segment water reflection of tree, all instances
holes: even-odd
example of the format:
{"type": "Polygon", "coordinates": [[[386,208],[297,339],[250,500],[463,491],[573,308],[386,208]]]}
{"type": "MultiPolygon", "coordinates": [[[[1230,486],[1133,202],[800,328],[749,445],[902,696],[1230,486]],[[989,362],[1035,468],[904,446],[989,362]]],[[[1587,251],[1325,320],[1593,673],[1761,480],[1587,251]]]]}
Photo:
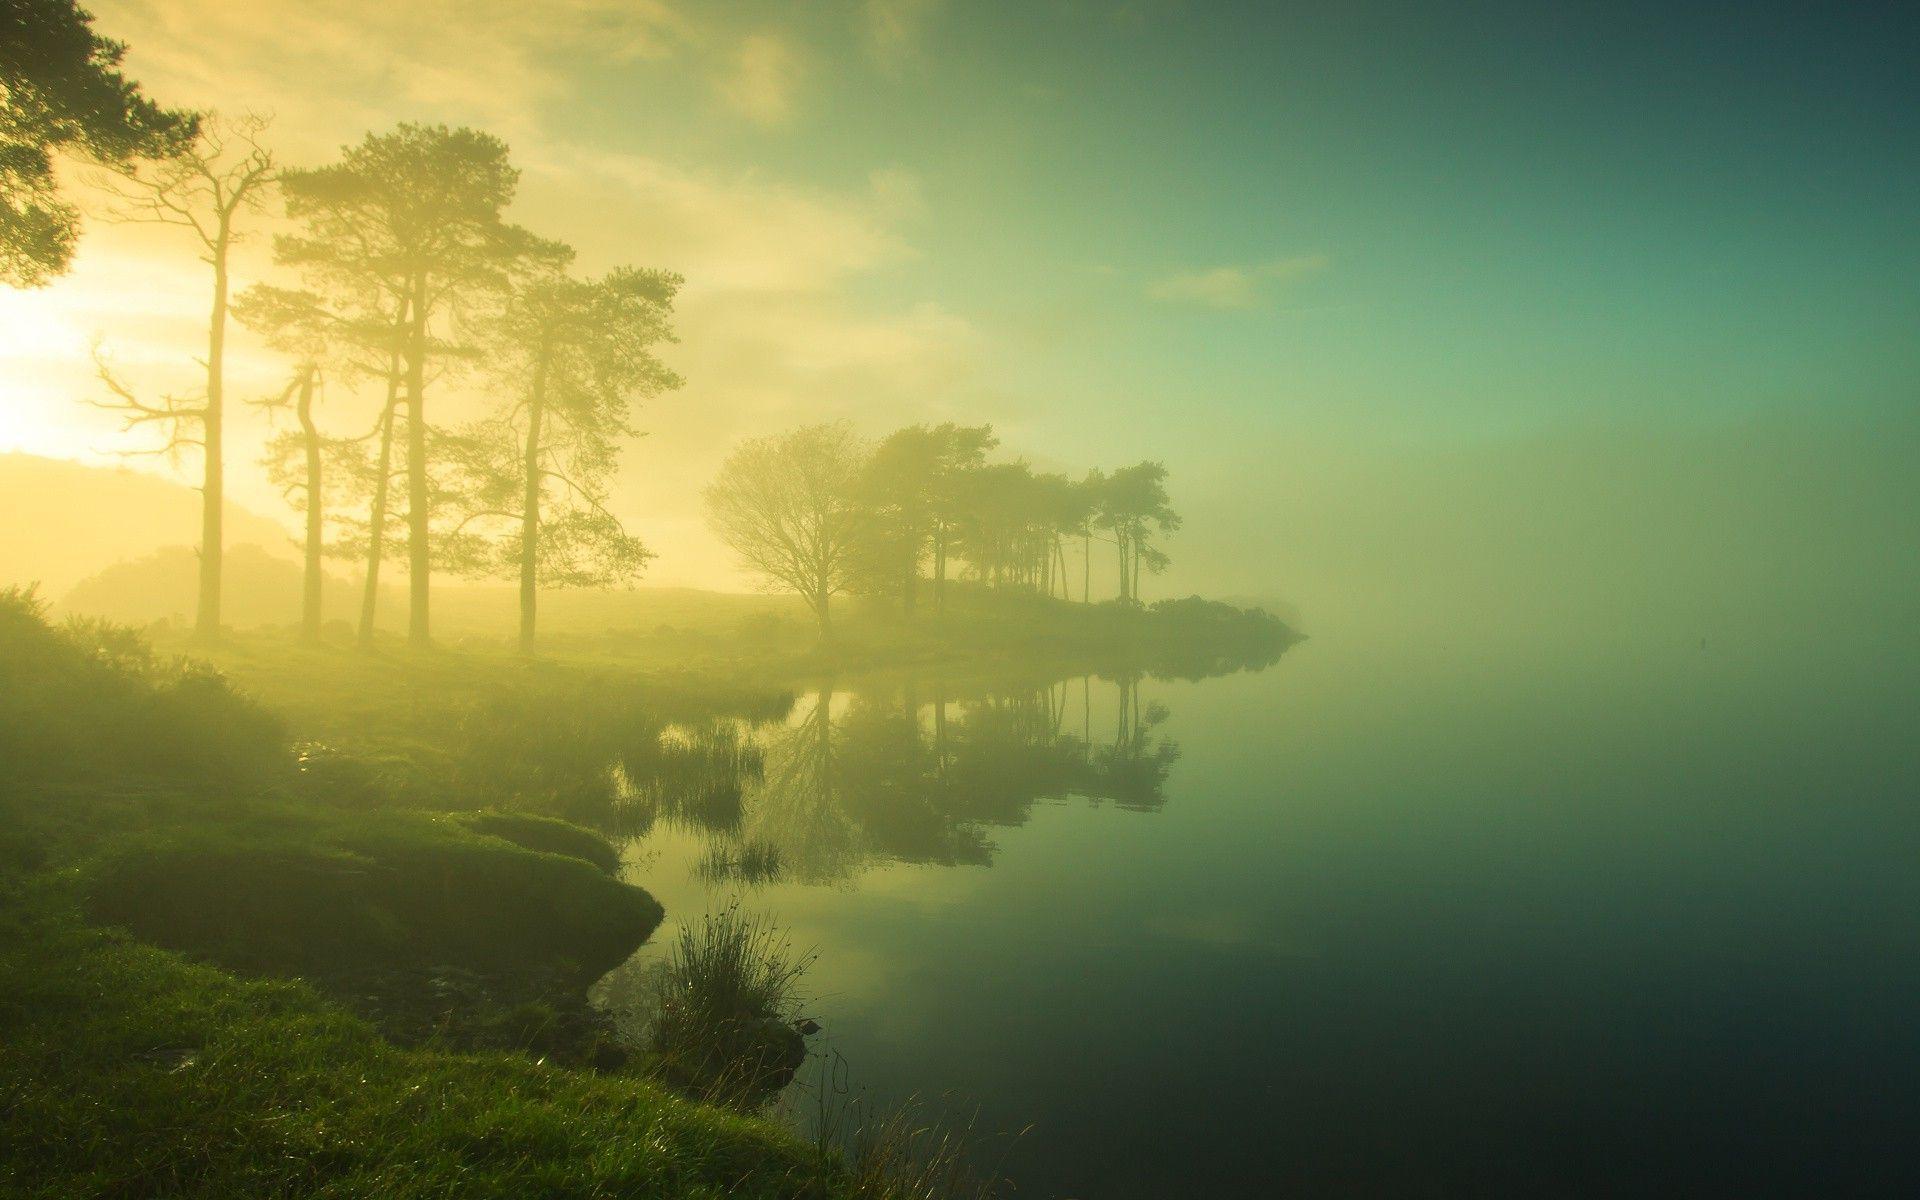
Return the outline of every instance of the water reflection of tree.
{"type": "Polygon", "coordinates": [[[1088,763],[1090,796],[1112,800],[1120,807],[1136,810],[1153,810],[1164,804],[1164,785],[1179,751],[1176,744],[1153,733],[1170,715],[1165,705],[1155,702],[1142,707],[1139,695],[1139,674],[1119,678],[1115,739],[1111,744],[1092,749],[1088,763]]]}
{"type": "Polygon", "coordinates": [[[868,857],[866,832],[839,802],[841,759],[833,718],[834,693],[829,686],[802,700],[799,718],[764,736],[765,773],[760,786],[755,790],[742,828],[741,843],[767,848],[777,858],[782,877],[807,882],[823,882],[846,878],[868,857]]]}
{"type": "Polygon", "coordinates": [[[842,692],[828,686],[792,701],[757,697],[692,698],[670,705],[662,697],[532,688],[499,698],[462,719],[458,768],[466,790],[481,802],[521,804],[557,813],[624,839],[641,837],[662,826],[693,834],[705,844],[694,869],[711,883],[748,888],[783,880],[819,883],[844,880],[875,859],[951,865],[988,865],[994,856],[993,829],[1024,824],[1038,800],[1079,796],[1144,811],[1161,807],[1177,747],[1159,732],[1168,710],[1140,698],[1141,674],[965,691],[933,681],[904,679],[842,692]],[[1093,729],[1095,689],[1111,694],[1112,727],[1093,729]]]}
{"type": "Polygon", "coordinates": [[[1038,800],[1076,796],[1108,800],[1131,809],[1154,809],[1164,803],[1164,786],[1178,747],[1154,731],[1166,718],[1165,706],[1139,704],[1137,675],[1117,682],[1117,721],[1111,741],[1090,731],[1091,681],[1081,683],[1082,729],[1066,729],[1071,683],[1059,683],[952,698],[936,686],[926,701],[914,682],[865,689],[836,704],[830,688],[802,700],[797,720],[762,736],[765,770],[759,786],[748,791],[738,832],[718,829],[700,868],[710,878],[751,885],[779,878],[818,883],[846,879],[873,859],[952,865],[987,865],[995,853],[990,830],[1023,824],[1038,800]]]}

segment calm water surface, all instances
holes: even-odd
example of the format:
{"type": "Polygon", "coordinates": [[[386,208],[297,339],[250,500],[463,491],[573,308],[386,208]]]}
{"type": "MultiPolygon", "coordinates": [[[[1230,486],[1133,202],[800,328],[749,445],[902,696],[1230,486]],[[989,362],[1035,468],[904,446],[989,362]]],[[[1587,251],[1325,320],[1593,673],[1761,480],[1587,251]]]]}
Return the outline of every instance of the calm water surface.
{"type": "Polygon", "coordinates": [[[809,1010],[827,1027],[815,1050],[841,1055],[846,1080],[880,1100],[937,1097],[989,1130],[1031,1129],[1006,1155],[1020,1195],[1076,1197],[1733,1193],[1912,1194],[1911,1142],[1920,1128],[1920,773],[1912,635],[1859,636],[1844,651],[1815,636],[1757,634],[1724,646],[1680,636],[1604,645],[1540,635],[1494,643],[1372,632],[1316,636],[1266,671],[1195,682],[1083,680],[971,689],[930,678],[851,681],[804,693],[787,725],[762,732],[763,772],[733,813],[659,822],[629,850],[631,875],[664,901],[669,924],[624,972],[644,972],[683,921],[739,895],[817,951],[809,1010]]]}

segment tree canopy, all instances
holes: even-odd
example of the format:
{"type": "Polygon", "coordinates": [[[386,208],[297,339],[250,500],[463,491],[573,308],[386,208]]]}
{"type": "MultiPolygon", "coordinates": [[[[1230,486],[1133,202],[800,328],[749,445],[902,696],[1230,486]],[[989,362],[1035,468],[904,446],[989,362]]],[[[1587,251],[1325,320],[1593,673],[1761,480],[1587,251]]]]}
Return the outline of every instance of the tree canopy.
{"type": "Polygon", "coordinates": [[[867,517],[857,491],[868,451],[849,426],[840,422],[803,427],[787,434],[753,439],[739,446],[728,458],[705,494],[713,530],[769,586],[793,591],[809,605],[824,636],[831,635],[830,598],[851,588],[859,576],[859,542],[867,531],[867,517]]]}
{"type": "Polygon", "coordinates": [[[54,172],[54,155],[62,151],[106,164],[172,156],[193,141],[199,126],[196,114],[159,107],[119,70],[127,47],[94,31],[92,15],[71,0],[0,0],[0,279],[15,287],[40,287],[69,268],[78,237],[79,212],[61,193],[54,172]]]}

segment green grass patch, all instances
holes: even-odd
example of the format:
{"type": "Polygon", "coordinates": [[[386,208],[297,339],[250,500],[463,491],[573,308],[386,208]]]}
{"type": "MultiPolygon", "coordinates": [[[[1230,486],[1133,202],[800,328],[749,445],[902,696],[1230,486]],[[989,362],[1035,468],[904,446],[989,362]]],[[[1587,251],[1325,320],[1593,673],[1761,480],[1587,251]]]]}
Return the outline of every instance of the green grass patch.
{"type": "Polygon", "coordinates": [[[62,917],[60,899],[43,888],[33,897],[12,896],[0,935],[0,1103],[6,1111],[5,1152],[0,1155],[0,1193],[10,1197],[367,1197],[398,1200],[433,1197],[834,1197],[855,1195],[850,1176],[834,1158],[765,1123],[690,1103],[643,1079],[560,1069],[511,1054],[468,1054],[396,1047],[301,983],[242,979],[62,917]]]}

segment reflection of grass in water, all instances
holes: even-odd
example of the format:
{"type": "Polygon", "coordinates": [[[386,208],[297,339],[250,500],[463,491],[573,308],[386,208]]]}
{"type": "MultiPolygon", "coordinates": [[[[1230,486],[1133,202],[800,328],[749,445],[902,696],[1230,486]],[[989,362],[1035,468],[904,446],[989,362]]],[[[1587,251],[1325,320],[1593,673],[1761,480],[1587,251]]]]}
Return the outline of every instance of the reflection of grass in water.
{"type": "Polygon", "coordinates": [[[709,885],[734,884],[750,888],[762,887],[779,881],[782,875],[783,861],[779,849],[775,846],[750,842],[733,846],[723,840],[712,843],[694,868],[695,875],[709,885]]]}
{"type": "Polygon", "coordinates": [[[666,820],[687,828],[710,833],[737,833],[742,822],[742,789],[761,780],[764,770],[763,752],[742,730],[738,722],[716,722],[704,725],[670,727],[624,751],[617,766],[623,787],[621,801],[631,823],[649,827],[655,820],[666,820]]]}

